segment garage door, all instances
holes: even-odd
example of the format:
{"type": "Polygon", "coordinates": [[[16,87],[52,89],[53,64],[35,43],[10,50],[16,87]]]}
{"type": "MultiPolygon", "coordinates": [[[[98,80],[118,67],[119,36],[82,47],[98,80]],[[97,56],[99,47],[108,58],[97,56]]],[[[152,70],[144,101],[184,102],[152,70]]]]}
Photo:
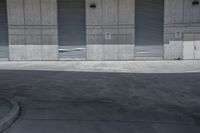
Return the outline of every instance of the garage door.
{"type": "Polygon", "coordinates": [[[0,60],[3,59],[8,59],[8,35],[7,19],[7,15],[6,4],[6,0],[0,0],[0,60]]]}
{"type": "Polygon", "coordinates": [[[86,33],[85,6],[85,0],[58,0],[58,17],[59,37],[59,56],[60,58],[75,59],[84,59],[86,56],[86,33]]]}
{"type": "Polygon", "coordinates": [[[163,35],[164,11],[164,0],[136,0],[136,49],[135,47],[136,58],[140,59],[158,59],[163,58],[164,50],[163,35]]]}

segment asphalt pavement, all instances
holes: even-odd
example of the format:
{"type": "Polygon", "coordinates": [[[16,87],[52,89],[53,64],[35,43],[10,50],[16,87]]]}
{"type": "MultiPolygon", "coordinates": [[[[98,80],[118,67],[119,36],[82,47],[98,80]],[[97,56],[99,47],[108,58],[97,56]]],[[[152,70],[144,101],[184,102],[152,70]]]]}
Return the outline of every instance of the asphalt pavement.
{"type": "MultiPolygon", "coordinates": [[[[86,64],[83,65],[85,70],[74,68],[62,70],[66,64],[60,65],[60,68],[52,64],[48,69],[47,65],[26,63],[22,64],[15,63],[15,67],[6,63],[0,65],[0,95],[9,99],[13,99],[19,103],[21,107],[21,114],[19,118],[5,133],[200,133],[200,72],[197,72],[199,66],[195,66],[195,72],[190,71],[180,72],[167,72],[158,71],[160,65],[152,64],[147,66],[151,67],[155,65],[155,67],[147,70],[147,73],[143,72],[125,72],[121,71],[117,72],[117,69],[113,69],[110,62],[106,69],[105,61],[103,69],[95,72],[95,68],[100,68],[98,64],[90,66],[90,70],[86,71],[86,64]],[[107,70],[114,70],[110,72],[107,70]]],[[[191,64],[182,63],[181,71],[188,68],[191,64]]],[[[181,66],[181,63],[175,67],[181,66]]],[[[50,65],[51,63],[45,63],[50,65]]],[[[142,66],[139,64],[136,66],[142,66]]],[[[143,70],[141,68],[137,70],[143,70]]],[[[160,70],[164,70],[162,67],[160,70]]],[[[170,63],[174,65],[175,63],[170,63]]]]}

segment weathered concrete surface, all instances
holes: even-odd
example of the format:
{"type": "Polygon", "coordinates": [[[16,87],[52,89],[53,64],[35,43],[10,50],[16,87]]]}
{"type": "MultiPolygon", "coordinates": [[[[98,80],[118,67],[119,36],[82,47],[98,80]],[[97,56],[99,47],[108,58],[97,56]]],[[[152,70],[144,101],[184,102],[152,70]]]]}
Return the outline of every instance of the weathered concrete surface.
{"type": "Polygon", "coordinates": [[[86,18],[87,40],[87,60],[102,60],[100,61],[109,60],[113,60],[111,61],[120,60],[133,60],[134,58],[135,27],[135,0],[86,0],[86,18]],[[105,33],[107,32],[112,34],[112,35],[111,39],[105,39],[105,33]],[[92,3],[94,3],[97,5],[96,9],[89,8],[92,3]]]}
{"type": "Polygon", "coordinates": [[[10,62],[4,61],[6,62],[0,62],[0,69],[5,70],[34,70],[55,71],[71,71],[98,72],[114,72],[135,73],[183,73],[200,72],[200,60],[195,60],[197,61],[125,61],[127,62],[121,61],[108,61],[104,62],[92,61],[93,62],[87,61],[71,61],[67,62],[65,61],[37,62],[10,62]]]}
{"type": "MultiPolygon", "coordinates": [[[[47,62],[42,64],[38,63],[20,63],[14,62],[9,64],[5,62],[0,64],[1,68],[0,73],[0,87],[0,95],[9,98],[13,98],[21,104],[22,108],[22,114],[18,121],[8,130],[4,133],[67,133],[65,132],[74,133],[133,133],[196,133],[200,133],[200,81],[200,72],[193,73],[188,71],[184,73],[175,73],[176,71],[162,73],[163,65],[168,70],[173,66],[177,66],[173,69],[189,70],[188,68],[193,67],[194,71],[199,70],[199,62],[194,62],[197,64],[196,69],[192,62],[188,63],[184,62],[170,62],[166,63],[162,62],[154,63],[143,62],[135,64],[139,70],[144,69],[142,73],[133,73],[133,69],[129,72],[115,72],[120,70],[119,65],[123,71],[123,63],[118,62],[105,62],[93,63],[93,67],[90,66],[93,62],[88,62],[88,64],[77,62],[47,62]],[[91,69],[91,71],[80,72],[81,68],[78,73],[78,67],[91,69]],[[101,70],[106,72],[94,72],[95,68],[100,68],[100,64],[104,66],[101,70]],[[70,69],[70,63],[73,68],[70,69]],[[47,65],[50,68],[48,72],[47,65]],[[26,70],[19,70],[21,69],[28,69],[26,70]],[[149,73],[151,71],[156,73],[149,73]],[[118,67],[115,66],[118,63],[118,67]]],[[[126,67],[128,64],[130,69],[133,62],[126,62],[126,67]]]]}
{"type": "Polygon", "coordinates": [[[9,59],[12,60],[18,61],[19,60],[27,60],[32,61],[37,60],[41,61],[42,60],[57,60],[58,58],[58,40],[57,17],[57,0],[7,0],[8,18],[8,26],[9,36],[8,34],[9,42],[9,59]]]}
{"type": "MultiPolygon", "coordinates": [[[[193,47],[189,46],[193,44],[190,43],[197,43],[195,42],[200,40],[198,39],[189,39],[188,41],[188,33],[190,37],[193,34],[197,34],[199,37],[200,25],[200,16],[196,15],[200,13],[200,8],[191,4],[193,2],[189,0],[188,1],[180,0],[165,0],[165,11],[164,19],[165,23],[164,26],[164,35],[165,53],[164,55],[165,59],[175,59],[179,58],[188,59],[194,59],[196,58],[187,57],[188,52],[195,49],[193,45],[193,47]],[[182,33],[182,37],[178,38],[174,37],[176,32],[178,32],[182,33]],[[186,49],[186,53],[184,52],[186,49]]],[[[199,56],[199,49],[196,49],[196,56],[199,56]]],[[[200,45],[196,44],[196,48],[200,45]]],[[[197,58],[196,59],[200,59],[198,58],[197,58]]]]}

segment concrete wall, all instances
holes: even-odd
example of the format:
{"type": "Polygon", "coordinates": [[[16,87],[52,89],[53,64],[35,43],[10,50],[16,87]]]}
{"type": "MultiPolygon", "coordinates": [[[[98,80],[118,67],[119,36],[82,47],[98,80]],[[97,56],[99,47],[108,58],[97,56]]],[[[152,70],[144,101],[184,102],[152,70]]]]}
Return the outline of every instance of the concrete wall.
{"type": "Polygon", "coordinates": [[[86,0],[86,18],[87,40],[87,60],[133,60],[134,58],[134,42],[135,20],[135,0],[86,0]],[[91,3],[92,4],[96,4],[96,8],[90,8],[91,3]],[[104,37],[106,33],[111,34],[111,36],[104,37]]]}
{"type": "MultiPolygon", "coordinates": [[[[7,0],[8,20],[9,42],[10,60],[58,60],[58,39],[57,16],[57,0],[7,0]]],[[[86,0],[86,19],[87,41],[87,60],[134,60],[135,28],[135,0],[86,0]],[[95,4],[97,8],[91,8],[90,4],[95,4]],[[108,36],[104,36],[107,32],[108,36]]],[[[164,55],[165,59],[188,59],[187,55],[192,54],[187,52],[188,46],[195,55],[194,59],[200,56],[199,51],[200,45],[198,37],[200,33],[200,5],[192,5],[193,0],[165,0],[164,29],[164,41],[165,49],[164,55]],[[177,38],[178,33],[182,33],[178,36],[177,38]],[[191,46],[191,43],[196,44],[191,46]]]]}
{"type": "MultiPolygon", "coordinates": [[[[176,59],[180,58],[182,59],[186,59],[184,54],[186,52],[183,52],[185,48],[184,49],[185,43],[187,46],[187,42],[191,43],[191,40],[193,44],[195,41],[192,36],[185,35],[188,34],[196,34],[200,33],[200,5],[192,5],[193,0],[165,0],[165,15],[164,34],[165,54],[165,59],[176,59]],[[181,36],[177,36],[179,31],[181,36]]],[[[193,50],[194,48],[191,47],[193,50]]],[[[188,51],[190,51],[189,48],[188,51]]]]}
{"type": "Polygon", "coordinates": [[[57,60],[58,52],[57,54],[58,48],[58,43],[57,20],[57,1],[55,0],[7,0],[8,20],[9,41],[10,59],[11,60],[57,60]]]}

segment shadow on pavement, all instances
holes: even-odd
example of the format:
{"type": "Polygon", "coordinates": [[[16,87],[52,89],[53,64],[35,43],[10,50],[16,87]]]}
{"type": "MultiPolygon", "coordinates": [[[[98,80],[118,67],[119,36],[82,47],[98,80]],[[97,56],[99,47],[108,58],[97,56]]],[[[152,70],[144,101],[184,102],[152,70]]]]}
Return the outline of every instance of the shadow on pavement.
{"type": "Polygon", "coordinates": [[[17,122],[12,127],[5,132],[8,133],[63,133],[67,132],[72,133],[132,133],[134,132],[139,133],[198,133],[200,132],[200,80],[200,73],[166,74],[145,74],[123,73],[102,73],[80,72],[30,71],[8,70],[0,70],[0,96],[9,98],[13,98],[20,103],[22,110],[21,116],[17,122]]]}

